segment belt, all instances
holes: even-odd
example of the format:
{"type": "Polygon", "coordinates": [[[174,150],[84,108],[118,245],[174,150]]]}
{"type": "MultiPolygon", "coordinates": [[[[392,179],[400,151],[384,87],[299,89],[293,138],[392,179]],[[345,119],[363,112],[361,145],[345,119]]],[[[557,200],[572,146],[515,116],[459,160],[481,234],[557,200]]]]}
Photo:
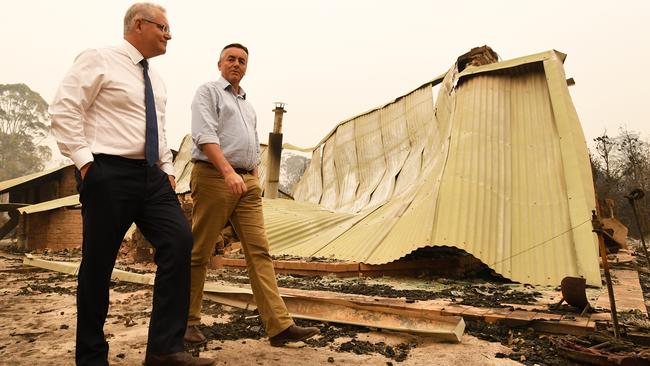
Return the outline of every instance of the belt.
{"type": "Polygon", "coordinates": [[[102,154],[93,154],[94,159],[96,160],[111,161],[124,163],[136,166],[148,166],[146,159],[134,159],[123,157],[118,155],[102,154]]]}
{"type": "Polygon", "coordinates": [[[235,172],[239,174],[247,174],[252,175],[253,171],[252,170],[248,170],[241,168],[234,168],[235,172]]]}
{"type": "MultiPolygon", "coordinates": [[[[234,168],[234,171],[238,174],[247,174],[252,175],[253,171],[254,170],[249,170],[242,168],[234,168]]],[[[201,160],[197,160],[193,161],[196,163],[200,163],[209,165],[212,167],[214,167],[212,163],[201,160]]]]}

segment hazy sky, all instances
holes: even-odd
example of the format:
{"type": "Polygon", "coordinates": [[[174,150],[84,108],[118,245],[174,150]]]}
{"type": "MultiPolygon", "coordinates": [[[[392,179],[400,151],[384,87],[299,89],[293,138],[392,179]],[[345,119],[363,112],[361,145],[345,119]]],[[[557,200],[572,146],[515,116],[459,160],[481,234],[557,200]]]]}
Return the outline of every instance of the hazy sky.
{"type": "MultiPolygon", "coordinates": [[[[242,84],[257,111],[260,140],[265,142],[273,124],[273,101],[288,102],[283,125],[284,141],[305,147],[314,145],[340,121],[385,103],[415,88],[450,68],[457,57],[475,46],[489,45],[505,60],[553,49],[566,53],[565,70],[577,82],[570,90],[588,141],[604,131],[617,135],[620,124],[649,138],[650,73],[646,70],[650,62],[650,1],[514,1],[492,1],[300,0],[194,1],[169,0],[160,2],[167,10],[173,38],[168,45],[167,54],[153,59],[152,63],[164,77],[168,89],[167,130],[170,147],[177,148],[183,135],[190,132],[190,104],[196,88],[203,82],[218,78],[217,59],[221,49],[226,43],[241,42],[250,49],[249,68],[242,84]]],[[[0,33],[2,37],[2,53],[0,57],[0,83],[25,83],[50,102],[61,79],[78,53],[87,48],[118,44],[122,38],[122,18],[131,1],[113,0],[0,0],[0,33]]]]}

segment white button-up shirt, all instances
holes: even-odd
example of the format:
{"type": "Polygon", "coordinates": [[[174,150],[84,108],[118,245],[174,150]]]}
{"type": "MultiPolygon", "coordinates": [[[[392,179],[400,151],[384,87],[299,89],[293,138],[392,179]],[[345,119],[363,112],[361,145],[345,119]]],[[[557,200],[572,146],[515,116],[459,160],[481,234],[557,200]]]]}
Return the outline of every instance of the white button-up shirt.
{"type": "MultiPolygon", "coordinates": [[[[70,158],[79,169],[93,160],[93,154],[103,154],[116,155],[133,159],[144,159],[144,151],[146,120],[145,110],[143,69],[139,62],[144,58],[130,42],[125,41],[119,46],[86,50],[79,55],[61,83],[52,103],[49,108],[49,112],[52,116],[52,130],[62,154],[70,158]]],[[[160,76],[150,66],[149,73],[154,93],[158,125],[160,168],[170,175],[174,175],[171,152],[166,141],[165,126],[166,87],[160,76]]]]}

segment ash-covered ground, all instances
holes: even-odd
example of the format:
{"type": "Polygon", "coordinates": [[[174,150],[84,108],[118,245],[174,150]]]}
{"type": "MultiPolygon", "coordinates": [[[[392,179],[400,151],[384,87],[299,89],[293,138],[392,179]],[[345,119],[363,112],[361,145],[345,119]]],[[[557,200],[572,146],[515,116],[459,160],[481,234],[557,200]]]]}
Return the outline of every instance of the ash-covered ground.
{"type": "MultiPolygon", "coordinates": [[[[596,346],[612,353],[644,355],[648,348],[625,340],[612,340],[605,329],[602,334],[589,337],[543,334],[525,326],[518,328],[466,319],[466,332],[460,344],[440,343],[428,337],[356,326],[296,319],[297,324],[321,327],[321,334],[313,339],[282,348],[270,347],[257,313],[226,306],[205,300],[202,330],[208,336],[208,343],[187,350],[217,359],[219,365],[280,365],[309,363],[324,365],[509,365],[514,364],[537,365],[576,365],[563,352],[567,345],[596,346]],[[600,346],[607,341],[608,347],[600,346]]],[[[6,247],[0,254],[0,358],[2,364],[21,365],[38,364],[69,365],[74,363],[75,295],[76,277],[22,265],[22,255],[6,247]]],[[[537,304],[557,292],[558,288],[543,288],[510,283],[484,273],[470,278],[448,278],[423,274],[415,277],[348,278],[277,275],[280,287],[308,290],[328,291],[377,297],[402,298],[409,302],[443,299],[459,304],[480,307],[515,309],[537,304]]],[[[105,330],[110,346],[110,363],[118,365],[141,365],[144,356],[152,293],[149,286],[117,282],[111,288],[111,304],[105,330]]],[[[248,282],[247,273],[237,270],[210,271],[208,280],[224,284],[245,286],[248,282]]],[[[647,334],[647,316],[638,314],[621,314],[622,324],[634,324],[636,331],[647,334]]],[[[134,264],[121,259],[116,268],[142,273],[154,272],[153,265],[134,264]]],[[[53,260],[78,261],[78,250],[60,253],[48,253],[44,256],[53,260]]],[[[649,271],[641,269],[640,276],[646,297],[650,286],[649,271]]],[[[575,313],[575,309],[564,306],[558,309],[547,308],[549,312],[575,313]]],[[[637,256],[640,265],[646,258],[637,256]]]]}

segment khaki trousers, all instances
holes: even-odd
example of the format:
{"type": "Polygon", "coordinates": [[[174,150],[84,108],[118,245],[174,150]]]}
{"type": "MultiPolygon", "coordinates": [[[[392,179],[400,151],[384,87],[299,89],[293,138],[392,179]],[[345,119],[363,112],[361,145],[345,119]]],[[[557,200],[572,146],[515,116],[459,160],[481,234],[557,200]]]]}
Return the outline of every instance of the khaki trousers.
{"type": "Polygon", "coordinates": [[[258,178],[249,174],[242,175],[248,190],[242,195],[234,195],[227,186],[220,171],[210,164],[197,162],[193,168],[191,179],[191,195],[193,200],[192,231],[194,238],[191,260],[191,276],[190,305],[188,325],[196,325],[200,324],[202,298],[207,266],[213,254],[215,245],[226,222],[230,220],[240,240],[245,257],[254,298],[268,337],[276,335],[294,324],[279,293],[264,226],[261,193],[261,189],[258,178]]]}

